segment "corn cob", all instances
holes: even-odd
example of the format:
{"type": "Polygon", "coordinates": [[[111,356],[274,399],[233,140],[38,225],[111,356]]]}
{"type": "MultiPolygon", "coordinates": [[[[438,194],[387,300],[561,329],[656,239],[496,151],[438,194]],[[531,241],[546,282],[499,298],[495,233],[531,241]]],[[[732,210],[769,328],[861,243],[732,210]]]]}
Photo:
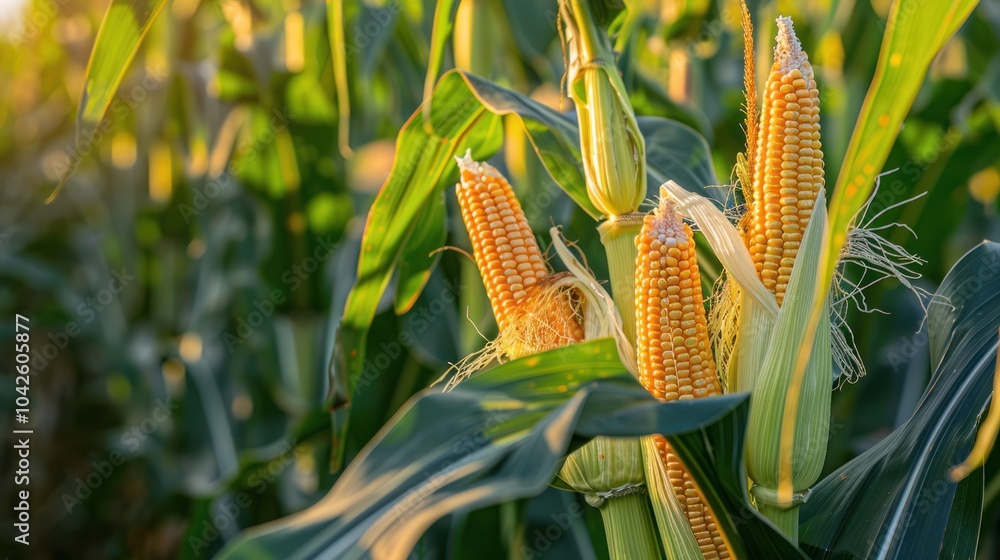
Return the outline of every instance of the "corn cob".
{"type": "Polygon", "coordinates": [[[522,209],[507,180],[493,167],[488,164],[473,161],[469,153],[458,159],[462,181],[455,187],[461,213],[472,243],[475,259],[483,279],[500,331],[504,330],[511,323],[517,304],[526,298],[531,288],[548,275],[548,269],[522,209]]]}
{"type": "Polygon", "coordinates": [[[783,299],[802,237],[811,216],[817,195],[824,185],[824,171],[820,138],[819,97],[812,67],[795,34],[790,18],[784,17],[777,20],[778,29],[774,63],[766,83],[759,127],[759,140],[755,147],[753,171],[753,191],[745,239],[760,280],[775,295],[779,306],[783,299]]]}
{"type": "MultiPolygon", "coordinates": [[[[657,398],[666,401],[707,397],[722,393],[710,347],[704,306],[692,232],[670,202],[664,198],[656,211],[646,216],[636,242],[637,249],[635,303],[637,311],[643,311],[637,325],[637,362],[640,383],[657,398]]],[[[670,483],[683,508],[704,556],[708,558],[729,558],[729,552],[710,508],[701,495],[692,477],[664,438],[657,437],[656,443],[670,483]]]]}
{"type": "Polygon", "coordinates": [[[551,275],[521,207],[508,181],[490,164],[476,162],[468,155],[458,160],[462,179],[456,189],[462,216],[473,245],[474,257],[481,274],[500,331],[495,346],[500,355],[511,359],[582,341],[584,337],[581,293],[573,284],[569,273],[551,275]]]}

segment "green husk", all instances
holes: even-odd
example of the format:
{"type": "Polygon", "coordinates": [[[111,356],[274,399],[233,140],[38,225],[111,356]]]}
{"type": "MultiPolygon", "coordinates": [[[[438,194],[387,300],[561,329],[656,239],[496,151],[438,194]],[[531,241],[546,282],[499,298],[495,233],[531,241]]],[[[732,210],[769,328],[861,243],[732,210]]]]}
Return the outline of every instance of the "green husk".
{"type": "Polygon", "coordinates": [[[644,436],[642,440],[642,446],[646,483],[652,505],[657,527],[666,556],[669,560],[683,560],[702,557],[702,553],[694,534],[682,508],[667,478],[667,474],[654,441],[654,436],[644,436]]]}
{"type": "Polygon", "coordinates": [[[825,456],[829,422],[830,393],[833,380],[829,314],[821,322],[814,341],[804,341],[805,328],[817,289],[819,255],[821,255],[826,218],[821,194],[817,201],[816,208],[807,230],[793,269],[786,297],[773,332],[767,338],[745,339],[744,343],[768,347],[754,390],[754,400],[749,419],[747,446],[748,472],[755,483],[771,489],[778,489],[779,439],[787,389],[794,371],[799,347],[803,344],[812,344],[812,349],[796,421],[795,440],[795,457],[793,461],[793,483],[796,490],[808,488],[819,476],[825,456]]]}
{"type": "Polygon", "coordinates": [[[562,0],[560,4],[565,43],[568,52],[567,63],[568,93],[576,105],[586,183],[590,200],[606,216],[613,217],[635,212],[646,196],[646,164],[644,139],[638,127],[628,95],[616,65],[612,48],[606,33],[598,27],[588,0],[562,0]]]}
{"type": "Polygon", "coordinates": [[[639,494],[630,494],[607,501],[600,509],[608,539],[609,555],[612,560],[622,560],[654,558],[659,557],[660,549],[656,539],[652,522],[649,516],[646,496],[639,494]]]}
{"type": "Polygon", "coordinates": [[[743,291],[738,327],[737,344],[734,352],[732,368],[728,373],[729,388],[737,392],[752,392],[756,386],[760,373],[763,369],[768,348],[767,343],[773,336],[776,321],[771,317],[749,296],[743,291]]]}
{"type": "Polygon", "coordinates": [[[624,438],[598,437],[568,456],[558,474],[559,478],[574,490],[584,495],[588,503],[599,508],[605,500],[630,494],[645,492],[645,478],[640,443],[637,438],[624,438]]]}
{"type": "MultiPolygon", "coordinates": [[[[794,419],[793,453],[791,459],[791,479],[794,490],[801,495],[819,478],[825,458],[829,431],[831,391],[833,376],[833,363],[831,349],[831,324],[829,311],[821,319],[813,341],[806,340],[807,326],[815,298],[823,292],[818,285],[819,261],[823,253],[826,229],[825,193],[819,192],[815,208],[793,268],[786,296],[773,332],[767,338],[745,339],[740,344],[767,345],[767,351],[755,384],[747,434],[747,471],[755,485],[753,493],[764,514],[797,508],[800,502],[779,500],[777,493],[779,482],[784,475],[781,468],[780,442],[789,389],[795,369],[800,347],[805,344],[811,345],[811,351],[799,394],[797,412],[794,419]]],[[[774,517],[777,524],[788,527],[787,512],[774,517]]],[[[787,535],[794,538],[796,531],[788,531],[787,535]]]]}

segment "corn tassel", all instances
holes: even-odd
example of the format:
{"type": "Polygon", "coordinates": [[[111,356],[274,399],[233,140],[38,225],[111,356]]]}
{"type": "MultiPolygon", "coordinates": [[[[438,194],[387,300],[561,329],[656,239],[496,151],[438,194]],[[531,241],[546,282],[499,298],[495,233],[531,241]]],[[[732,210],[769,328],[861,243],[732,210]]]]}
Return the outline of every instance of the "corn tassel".
{"type": "MultiPolygon", "coordinates": [[[[711,352],[692,231],[683,221],[671,202],[664,198],[656,212],[646,216],[636,242],[637,248],[635,306],[637,310],[645,310],[637,325],[637,363],[640,383],[655,397],[665,401],[698,398],[723,394],[711,352]]],[[[710,507],[704,500],[690,474],[664,438],[657,436],[655,441],[670,484],[683,509],[705,558],[729,558],[729,553],[710,507]]]]}
{"type": "Polygon", "coordinates": [[[745,239],[760,280],[775,295],[779,306],[783,301],[794,262],[818,194],[825,184],[820,136],[819,96],[812,68],[794,32],[790,18],[784,17],[777,20],[778,30],[774,63],[766,83],[755,154],[749,154],[754,158],[752,195],[745,239]]]}

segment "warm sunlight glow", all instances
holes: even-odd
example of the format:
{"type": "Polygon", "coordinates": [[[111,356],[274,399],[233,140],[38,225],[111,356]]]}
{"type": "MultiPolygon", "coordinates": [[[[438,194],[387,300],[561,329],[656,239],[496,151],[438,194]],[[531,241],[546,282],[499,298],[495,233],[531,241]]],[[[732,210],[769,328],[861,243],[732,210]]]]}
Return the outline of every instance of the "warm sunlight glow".
{"type": "Polygon", "coordinates": [[[300,72],[304,67],[305,62],[304,45],[304,33],[303,18],[301,12],[296,11],[288,14],[285,19],[285,39],[284,43],[285,59],[285,65],[288,71],[292,73],[300,72]]]}
{"type": "Polygon", "coordinates": [[[23,29],[23,24],[26,14],[26,7],[30,4],[29,0],[0,0],[0,31],[5,39],[11,39],[10,34],[14,34],[23,29]]]}
{"type": "Polygon", "coordinates": [[[172,173],[172,160],[170,146],[165,142],[156,142],[149,152],[149,194],[151,199],[156,202],[165,202],[171,198],[173,180],[172,173]]]}

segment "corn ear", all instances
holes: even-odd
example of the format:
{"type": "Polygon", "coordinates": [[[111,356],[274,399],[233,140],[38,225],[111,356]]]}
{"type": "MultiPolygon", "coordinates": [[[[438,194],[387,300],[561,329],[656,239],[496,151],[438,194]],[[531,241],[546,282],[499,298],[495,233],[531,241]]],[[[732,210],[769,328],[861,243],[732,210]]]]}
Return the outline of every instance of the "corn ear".
{"type": "MultiPolygon", "coordinates": [[[[645,312],[637,324],[637,360],[640,383],[656,398],[666,401],[698,398],[723,394],[711,352],[694,239],[690,227],[684,223],[669,197],[663,197],[658,208],[644,218],[643,226],[635,241],[637,249],[635,291],[635,307],[645,312]]],[[[662,436],[653,436],[652,441],[665,468],[667,480],[681,505],[703,555],[707,558],[728,558],[729,554],[712,512],[686,467],[662,436]]]]}
{"type": "MultiPolygon", "coordinates": [[[[582,341],[586,337],[585,317],[590,290],[585,290],[576,277],[569,273],[551,274],[517,199],[505,178],[491,165],[473,161],[469,153],[463,158],[457,158],[461,173],[461,183],[455,188],[463,219],[473,245],[474,255],[499,327],[498,336],[483,349],[463,359],[442,377],[456,371],[445,387],[449,390],[478,370],[491,364],[582,341]]],[[[594,309],[599,312],[603,309],[599,303],[594,309]]]]}
{"type": "Polygon", "coordinates": [[[528,290],[549,274],[536,241],[513,190],[505,178],[493,167],[488,164],[473,161],[470,152],[463,158],[457,158],[462,178],[456,189],[459,207],[473,246],[474,256],[489,297],[499,329],[503,331],[508,327],[517,304],[528,296],[528,290]]]}
{"type": "Polygon", "coordinates": [[[819,96],[812,68],[794,32],[790,18],[782,17],[777,19],[778,31],[772,70],[766,82],[753,173],[753,194],[749,206],[750,219],[745,233],[747,245],[756,270],[763,283],[776,297],[778,304],[782,303],[802,237],[813,211],[817,195],[824,186],[824,170],[820,138],[819,96]]]}
{"type": "Polygon", "coordinates": [[[635,300],[636,308],[645,311],[637,326],[637,358],[640,382],[656,398],[669,401],[722,394],[708,340],[707,323],[692,231],[682,220],[669,198],[664,198],[655,212],[645,217],[642,229],[635,242],[637,246],[635,300]]]}
{"type": "Polygon", "coordinates": [[[660,436],[652,435],[641,438],[646,482],[656,521],[667,558],[671,560],[683,560],[702,557],[702,552],[682,505],[676,498],[675,490],[670,483],[657,440],[660,436]]]}
{"type": "Polygon", "coordinates": [[[756,271],[782,310],[773,326],[759,316],[752,302],[741,311],[739,338],[735,367],[740,388],[754,390],[754,403],[750,415],[746,456],[748,473],[755,484],[753,493],[764,511],[795,539],[797,532],[796,514],[784,515],[781,510],[794,510],[792,491],[805,492],[818,478],[826,455],[833,370],[830,303],[821,317],[813,340],[806,340],[811,313],[818,295],[827,292],[816,284],[826,236],[826,212],[824,202],[824,171],[819,133],[819,96],[811,66],[788,17],[778,18],[774,62],[765,87],[748,217],[743,220],[745,241],[756,271]],[[808,344],[811,349],[802,379],[795,378],[800,352],[808,344]],[[782,433],[790,434],[791,457],[782,457],[782,433]],[[793,406],[795,417],[786,417],[785,406],[793,406]]]}

